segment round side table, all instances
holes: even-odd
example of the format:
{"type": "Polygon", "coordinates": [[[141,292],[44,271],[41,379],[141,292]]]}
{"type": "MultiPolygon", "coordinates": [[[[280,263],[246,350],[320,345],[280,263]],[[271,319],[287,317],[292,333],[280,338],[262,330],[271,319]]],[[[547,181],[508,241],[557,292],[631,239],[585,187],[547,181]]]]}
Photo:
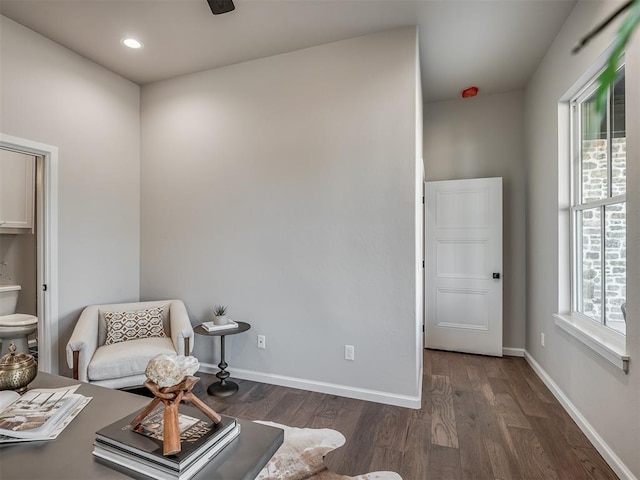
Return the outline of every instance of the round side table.
{"type": "Polygon", "coordinates": [[[228,366],[225,360],[225,336],[232,335],[244,332],[250,329],[251,325],[245,322],[236,321],[239,327],[209,332],[200,324],[193,329],[196,334],[214,337],[219,336],[221,344],[221,357],[218,366],[220,370],[216,375],[219,381],[213,383],[208,387],[207,392],[209,395],[221,397],[231,396],[237,392],[239,387],[235,382],[228,380],[230,373],[225,370],[228,366]]]}

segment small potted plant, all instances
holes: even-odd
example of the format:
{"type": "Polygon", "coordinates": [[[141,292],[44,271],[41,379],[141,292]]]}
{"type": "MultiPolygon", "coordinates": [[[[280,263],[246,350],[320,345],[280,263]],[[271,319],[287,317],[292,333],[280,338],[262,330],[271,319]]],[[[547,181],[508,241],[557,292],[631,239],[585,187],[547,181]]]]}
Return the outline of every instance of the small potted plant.
{"type": "Polygon", "coordinates": [[[228,321],[226,317],[227,308],[226,306],[216,305],[213,310],[213,314],[214,316],[213,321],[215,325],[226,325],[228,321]]]}

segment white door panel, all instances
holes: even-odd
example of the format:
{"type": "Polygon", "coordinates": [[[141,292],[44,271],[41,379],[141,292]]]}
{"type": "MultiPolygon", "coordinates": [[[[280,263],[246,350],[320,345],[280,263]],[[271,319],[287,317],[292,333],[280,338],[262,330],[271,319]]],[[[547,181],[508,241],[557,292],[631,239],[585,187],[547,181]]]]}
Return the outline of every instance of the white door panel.
{"type": "Polygon", "coordinates": [[[436,295],[436,327],[447,327],[460,329],[481,330],[487,331],[489,328],[489,316],[487,315],[489,298],[488,300],[488,290],[461,289],[447,288],[438,288],[436,295]],[[460,319],[466,320],[462,323],[460,319]]]}
{"type": "Polygon", "coordinates": [[[487,253],[486,248],[487,239],[468,240],[450,239],[443,238],[437,240],[435,245],[436,249],[436,261],[437,277],[442,278],[486,278],[487,264],[487,253]]]}
{"type": "Polygon", "coordinates": [[[425,198],[426,234],[426,312],[425,345],[429,348],[502,356],[502,178],[427,182],[425,198]],[[500,278],[494,278],[494,273],[500,274],[500,278]]]}
{"type": "Polygon", "coordinates": [[[489,211],[490,193],[488,189],[464,189],[459,191],[451,190],[440,190],[436,192],[435,201],[435,206],[436,214],[435,219],[437,228],[452,228],[457,229],[480,228],[490,228],[490,216],[489,211]]]}

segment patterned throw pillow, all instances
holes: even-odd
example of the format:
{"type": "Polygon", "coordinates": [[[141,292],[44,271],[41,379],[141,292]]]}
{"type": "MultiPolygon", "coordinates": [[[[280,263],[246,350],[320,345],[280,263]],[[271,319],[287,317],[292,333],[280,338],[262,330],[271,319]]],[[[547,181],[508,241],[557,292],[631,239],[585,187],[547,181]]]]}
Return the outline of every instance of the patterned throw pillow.
{"type": "Polygon", "coordinates": [[[155,307],[143,310],[119,312],[105,312],[107,335],[105,345],[108,345],[131,340],[153,337],[166,337],[164,330],[162,321],[163,307],[155,307]]]}

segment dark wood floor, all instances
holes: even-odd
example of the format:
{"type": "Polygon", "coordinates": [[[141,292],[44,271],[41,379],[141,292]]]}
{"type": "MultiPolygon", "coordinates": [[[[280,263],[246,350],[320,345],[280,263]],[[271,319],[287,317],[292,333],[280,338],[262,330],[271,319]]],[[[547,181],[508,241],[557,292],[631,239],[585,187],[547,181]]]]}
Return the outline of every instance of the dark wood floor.
{"type": "Polygon", "coordinates": [[[268,420],[292,426],[336,429],[346,436],[346,445],[327,455],[326,464],[331,471],[348,475],[355,475],[376,470],[390,470],[398,472],[404,480],[489,479],[513,480],[526,479],[614,479],[618,478],[522,357],[496,358],[425,350],[422,409],[414,410],[259,383],[239,380],[240,391],[234,396],[223,399],[209,397],[204,390],[216,378],[205,373],[195,392],[217,411],[242,418],[268,420]]]}

